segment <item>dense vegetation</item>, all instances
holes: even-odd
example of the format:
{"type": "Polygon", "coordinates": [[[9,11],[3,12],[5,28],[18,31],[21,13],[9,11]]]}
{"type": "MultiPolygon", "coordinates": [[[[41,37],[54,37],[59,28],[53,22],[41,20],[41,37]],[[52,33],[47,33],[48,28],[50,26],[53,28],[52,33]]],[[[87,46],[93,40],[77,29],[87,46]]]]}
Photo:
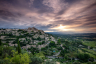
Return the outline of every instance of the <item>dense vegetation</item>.
{"type": "MultiPolygon", "coordinates": [[[[30,34],[25,31],[19,30],[17,31],[20,32],[24,35],[16,36],[12,35],[11,33],[9,34],[0,34],[0,36],[9,36],[6,40],[6,42],[4,43],[1,42],[5,40],[1,40],[0,38],[0,64],[57,64],[59,62],[61,64],[96,64],[95,59],[96,61],[96,42],[94,38],[96,38],[94,35],[89,34],[89,36],[83,35],[85,34],[81,35],[82,34],[76,35],[77,34],[73,35],[54,35],[55,36],[53,37],[57,40],[55,42],[53,38],[53,41],[52,41],[50,36],[53,36],[53,35],[50,34],[48,34],[49,40],[47,43],[45,40],[45,38],[39,38],[41,37],[35,38],[33,38],[34,34],[37,34],[33,32],[30,34]],[[15,46],[9,46],[10,42],[11,41],[14,40],[12,44],[17,44],[17,46],[13,45],[15,46]],[[33,43],[29,43],[34,41],[35,41],[35,40],[39,42],[34,44],[33,43]],[[35,45],[28,48],[26,47],[27,45],[29,46],[31,45],[35,45]],[[26,40],[22,41],[21,42],[20,38],[22,39],[22,38],[26,40]],[[32,40],[31,42],[31,40],[27,38],[27,36],[31,38],[32,40]],[[25,46],[25,48],[24,50],[22,47],[25,46]],[[8,38],[10,37],[14,39],[12,39],[8,38]],[[38,47],[38,46],[42,46],[43,47],[38,47]],[[36,48],[35,46],[36,44],[36,48]],[[86,37],[86,40],[85,38],[86,37]]],[[[41,35],[43,33],[39,32],[37,32],[41,35]]]]}

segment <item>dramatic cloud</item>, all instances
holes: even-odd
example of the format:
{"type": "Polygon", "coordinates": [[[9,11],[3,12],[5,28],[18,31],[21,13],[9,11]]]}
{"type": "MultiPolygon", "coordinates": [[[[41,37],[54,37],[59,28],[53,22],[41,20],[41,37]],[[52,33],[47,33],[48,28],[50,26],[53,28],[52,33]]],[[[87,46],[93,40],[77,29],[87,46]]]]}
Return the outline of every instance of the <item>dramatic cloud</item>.
{"type": "Polygon", "coordinates": [[[70,33],[68,32],[78,32],[76,33],[80,32],[78,33],[92,32],[96,33],[96,0],[88,0],[90,1],[86,0],[0,0],[0,28],[22,28],[35,27],[39,29],[41,29],[47,32],[66,32],[70,33]]]}

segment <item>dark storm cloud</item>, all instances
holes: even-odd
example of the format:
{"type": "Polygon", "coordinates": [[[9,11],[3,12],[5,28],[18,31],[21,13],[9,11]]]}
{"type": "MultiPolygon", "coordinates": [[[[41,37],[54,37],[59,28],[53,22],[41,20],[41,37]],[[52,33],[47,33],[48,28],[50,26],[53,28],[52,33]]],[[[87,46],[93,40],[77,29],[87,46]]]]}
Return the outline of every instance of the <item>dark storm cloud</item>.
{"type": "Polygon", "coordinates": [[[4,16],[15,17],[15,15],[8,11],[4,10],[0,10],[0,16],[4,16]]]}
{"type": "Polygon", "coordinates": [[[24,7],[28,7],[30,0],[0,0],[1,3],[5,4],[9,4],[13,6],[24,7]]]}
{"type": "MultiPolygon", "coordinates": [[[[20,13],[13,13],[7,10],[0,10],[0,19],[4,19],[5,20],[14,22],[18,20],[18,17],[21,17],[23,15],[20,13]]],[[[1,21],[1,23],[2,23],[2,22],[1,21]]]]}
{"type": "Polygon", "coordinates": [[[0,16],[6,16],[11,17],[15,17],[19,16],[19,17],[24,15],[20,13],[13,13],[7,10],[0,10],[0,16]]]}
{"type": "Polygon", "coordinates": [[[69,3],[72,3],[78,1],[76,0],[62,0],[67,2],[69,3]]]}

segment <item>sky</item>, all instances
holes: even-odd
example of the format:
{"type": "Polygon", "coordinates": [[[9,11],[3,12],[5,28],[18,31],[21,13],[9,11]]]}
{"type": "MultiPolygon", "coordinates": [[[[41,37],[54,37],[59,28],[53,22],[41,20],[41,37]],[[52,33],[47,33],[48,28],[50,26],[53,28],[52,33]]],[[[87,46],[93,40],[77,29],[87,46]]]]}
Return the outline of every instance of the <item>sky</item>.
{"type": "Polygon", "coordinates": [[[39,29],[44,30],[46,32],[56,32],[73,33],[96,33],[96,0],[0,0],[0,28],[17,28],[24,29],[30,27],[35,27],[39,29]]]}

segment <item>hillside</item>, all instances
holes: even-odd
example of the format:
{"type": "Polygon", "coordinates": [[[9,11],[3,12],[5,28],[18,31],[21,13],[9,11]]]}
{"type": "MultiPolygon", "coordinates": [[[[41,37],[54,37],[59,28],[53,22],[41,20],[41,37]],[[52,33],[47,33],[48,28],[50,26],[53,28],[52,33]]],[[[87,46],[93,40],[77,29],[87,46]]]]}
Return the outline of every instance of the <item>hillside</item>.
{"type": "MultiPolygon", "coordinates": [[[[95,40],[91,41],[83,38],[86,37],[88,38],[87,34],[79,35],[81,34],[75,34],[71,35],[73,34],[67,35],[68,34],[64,35],[60,34],[59,36],[59,34],[57,35],[45,33],[43,30],[39,30],[34,27],[26,29],[0,29],[0,58],[1,58],[0,60],[1,64],[5,62],[10,61],[9,64],[12,62],[13,63],[15,62],[16,64],[21,63],[21,64],[24,63],[26,64],[27,61],[29,62],[27,64],[31,64],[29,63],[36,64],[46,64],[50,63],[55,64],[61,63],[62,64],[88,64],[92,63],[94,64],[96,61],[96,42],[95,40]],[[26,61],[22,61],[26,59],[25,58],[28,60],[26,61]],[[15,60],[18,59],[18,61],[15,60]],[[19,53],[18,51],[19,49],[19,53]],[[21,49],[21,53],[20,51],[21,49]],[[20,62],[21,61],[23,62],[20,62]]],[[[89,37],[94,37],[90,35],[89,37]]]]}
{"type": "Polygon", "coordinates": [[[2,43],[6,43],[10,46],[17,46],[17,43],[19,39],[20,43],[22,49],[26,49],[26,51],[29,47],[30,48],[32,47],[30,46],[38,48],[39,49],[40,49],[48,45],[48,43],[52,42],[50,41],[55,41],[53,42],[57,43],[57,39],[56,39],[51,35],[44,33],[44,31],[43,30],[39,30],[34,27],[26,29],[1,29],[0,32],[0,36],[2,37],[0,37],[2,41],[2,43]],[[41,43],[43,44],[41,45],[35,46],[40,43],[41,43]]]}

